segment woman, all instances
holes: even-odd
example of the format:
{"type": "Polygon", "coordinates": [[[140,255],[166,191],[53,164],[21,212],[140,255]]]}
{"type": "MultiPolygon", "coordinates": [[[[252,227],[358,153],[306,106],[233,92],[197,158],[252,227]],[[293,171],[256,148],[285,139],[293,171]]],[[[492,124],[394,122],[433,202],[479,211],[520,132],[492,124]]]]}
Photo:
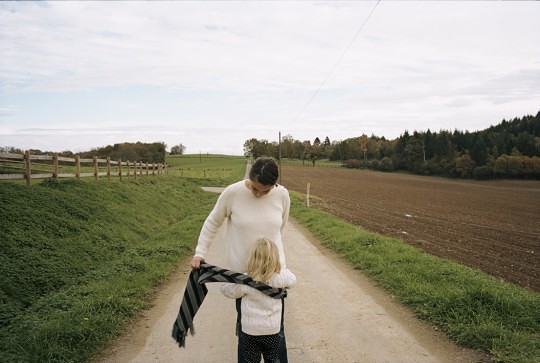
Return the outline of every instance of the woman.
{"type": "Polygon", "coordinates": [[[246,272],[249,252],[255,240],[265,237],[275,242],[279,250],[281,267],[286,268],[285,258],[282,241],[282,235],[288,220],[290,205],[290,198],[287,189],[280,185],[276,184],[279,175],[278,166],[272,158],[262,157],[255,161],[249,173],[249,179],[238,182],[228,186],[221,194],[216,204],[202,227],[194,257],[191,263],[191,268],[198,269],[214,240],[218,230],[224,221],[227,220],[226,248],[228,257],[229,269],[241,272],[246,272]]]}
{"type": "MultiPolygon", "coordinates": [[[[200,233],[197,246],[191,264],[192,269],[199,269],[222,223],[227,219],[226,246],[229,270],[247,273],[247,263],[253,243],[260,238],[266,238],[273,241],[278,248],[281,268],[286,270],[286,264],[282,240],[282,236],[288,220],[290,205],[290,197],[287,189],[277,183],[279,175],[278,165],[273,158],[261,157],[254,162],[249,173],[249,179],[240,181],[228,186],[221,194],[213,209],[205,221],[200,233]]],[[[280,337],[280,363],[287,363],[287,357],[283,324],[279,333],[280,337]]],[[[243,346],[244,334],[238,330],[239,344],[239,363],[244,361],[240,347],[243,346]]],[[[240,299],[237,300],[238,323],[240,326],[241,312],[241,306],[240,299]]]]}

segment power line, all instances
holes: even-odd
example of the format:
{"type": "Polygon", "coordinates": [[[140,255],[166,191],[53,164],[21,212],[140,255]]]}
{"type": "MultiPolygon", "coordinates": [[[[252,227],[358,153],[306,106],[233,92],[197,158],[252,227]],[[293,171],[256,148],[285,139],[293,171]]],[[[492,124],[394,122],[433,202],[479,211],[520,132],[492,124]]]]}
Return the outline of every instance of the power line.
{"type": "Polygon", "coordinates": [[[290,122],[289,127],[291,126],[307,108],[321,89],[326,83],[330,77],[342,60],[347,52],[354,42],[363,29],[369,19],[377,7],[381,0],[378,0],[373,8],[364,21],[361,25],[353,38],[344,50],[339,58],[320,85],[312,95],[308,101],[294,119],[290,122]]]}

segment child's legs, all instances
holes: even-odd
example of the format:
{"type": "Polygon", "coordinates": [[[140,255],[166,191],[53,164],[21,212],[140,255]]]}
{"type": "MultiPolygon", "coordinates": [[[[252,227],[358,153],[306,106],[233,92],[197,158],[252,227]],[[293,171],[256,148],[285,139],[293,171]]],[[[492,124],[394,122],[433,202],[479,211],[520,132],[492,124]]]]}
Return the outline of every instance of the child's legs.
{"type": "Polygon", "coordinates": [[[265,363],[271,363],[278,362],[280,337],[278,333],[273,335],[269,335],[263,336],[258,337],[262,348],[262,353],[265,363]]]}
{"type": "Polygon", "coordinates": [[[254,336],[243,333],[243,348],[242,346],[244,362],[249,363],[260,363],[262,354],[265,363],[273,363],[278,361],[279,343],[279,335],[277,334],[272,335],[254,336]]]}
{"type": "MultiPolygon", "coordinates": [[[[241,329],[241,298],[238,299],[236,299],[237,320],[236,329],[236,333],[238,337],[238,345],[237,349],[238,359],[238,363],[245,363],[244,354],[244,343],[245,335],[241,329]]],[[[278,354],[280,363],[288,363],[286,341],[284,332],[283,313],[282,311],[282,318],[280,331],[278,334],[279,340],[279,344],[278,354]]],[[[284,301],[282,298],[283,310],[284,312],[284,301]]]]}
{"type": "Polygon", "coordinates": [[[250,335],[243,332],[243,346],[240,348],[242,349],[243,361],[245,363],[260,363],[262,351],[260,346],[255,336],[250,335]]]}

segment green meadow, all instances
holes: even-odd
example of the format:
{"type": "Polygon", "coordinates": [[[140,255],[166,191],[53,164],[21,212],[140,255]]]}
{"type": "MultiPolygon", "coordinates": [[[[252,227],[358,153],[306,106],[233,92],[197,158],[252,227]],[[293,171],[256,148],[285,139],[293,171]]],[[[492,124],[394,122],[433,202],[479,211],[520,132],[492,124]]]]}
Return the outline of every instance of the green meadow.
{"type": "MultiPolygon", "coordinates": [[[[92,179],[35,181],[30,188],[20,183],[5,181],[0,183],[0,244],[0,362],[87,362],[109,346],[143,310],[151,306],[153,293],[177,267],[191,257],[201,225],[217,199],[217,194],[203,192],[199,186],[223,186],[244,177],[246,165],[245,158],[203,154],[168,157],[169,175],[119,180],[92,179]]],[[[478,271],[424,253],[399,240],[380,236],[351,225],[323,212],[304,205],[305,196],[291,192],[292,203],[291,214],[317,236],[325,246],[335,251],[354,268],[361,270],[419,316],[437,326],[461,345],[490,352],[495,362],[538,362],[540,355],[540,294],[501,282],[478,271]]]]}
{"type": "Polygon", "coordinates": [[[192,179],[196,179],[211,180],[216,183],[224,182],[232,178],[238,180],[244,177],[246,166],[246,158],[243,156],[233,156],[210,154],[189,154],[185,155],[180,155],[168,156],[166,161],[169,167],[168,170],[169,174],[192,179]]]}

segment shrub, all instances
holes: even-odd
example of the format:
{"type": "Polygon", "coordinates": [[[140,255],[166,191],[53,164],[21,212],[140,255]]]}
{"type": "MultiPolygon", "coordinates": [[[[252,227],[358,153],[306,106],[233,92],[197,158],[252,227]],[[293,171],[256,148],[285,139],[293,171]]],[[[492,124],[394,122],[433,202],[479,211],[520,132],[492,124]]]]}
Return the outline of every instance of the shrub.
{"type": "Polygon", "coordinates": [[[360,162],[360,160],[356,159],[347,159],[349,160],[345,160],[343,164],[346,168],[359,168],[360,162]]]}
{"type": "Polygon", "coordinates": [[[383,157],[380,162],[379,169],[382,171],[390,172],[394,170],[394,165],[392,159],[388,157],[383,157]]]}
{"type": "Polygon", "coordinates": [[[494,176],[494,172],[492,168],[488,166],[482,166],[474,168],[473,173],[473,178],[479,180],[485,180],[492,179],[494,176]]]}
{"type": "Polygon", "coordinates": [[[380,168],[380,164],[379,160],[375,160],[377,159],[370,161],[370,168],[375,170],[379,170],[380,168]]]}

